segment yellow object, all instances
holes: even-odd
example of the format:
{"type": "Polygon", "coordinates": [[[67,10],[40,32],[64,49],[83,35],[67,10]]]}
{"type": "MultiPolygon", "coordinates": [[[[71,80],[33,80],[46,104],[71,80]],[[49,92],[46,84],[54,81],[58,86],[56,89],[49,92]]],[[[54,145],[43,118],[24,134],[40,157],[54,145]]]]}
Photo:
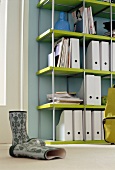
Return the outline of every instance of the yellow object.
{"type": "Polygon", "coordinates": [[[110,117],[115,116],[115,88],[109,88],[108,92],[107,101],[105,109],[105,116],[103,117],[110,117]]]}
{"type": "Polygon", "coordinates": [[[105,118],[103,120],[104,136],[105,141],[111,143],[115,144],[115,88],[109,88],[108,93],[107,102],[105,110],[105,114],[104,116],[105,118]]]}

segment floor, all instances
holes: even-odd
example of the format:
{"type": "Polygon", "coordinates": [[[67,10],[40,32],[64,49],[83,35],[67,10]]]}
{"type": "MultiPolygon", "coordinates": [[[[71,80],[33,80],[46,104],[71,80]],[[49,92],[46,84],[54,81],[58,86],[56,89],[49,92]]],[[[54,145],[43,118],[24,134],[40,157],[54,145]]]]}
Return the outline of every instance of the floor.
{"type": "MultiPolygon", "coordinates": [[[[101,169],[108,170],[114,170],[115,168],[115,145],[96,145],[80,144],[76,144],[78,145],[72,144],[74,145],[66,145],[60,146],[66,149],[66,155],[65,159],[57,159],[48,161],[44,160],[38,160],[23,158],[14,158],[10,157],[8,152],[9,146],[7,145],[0,145],[0,170],[46,170],[103,170],[101,169]]],[[[58,146],[55,147],[59,147],[59,145],[58,146]]]]}

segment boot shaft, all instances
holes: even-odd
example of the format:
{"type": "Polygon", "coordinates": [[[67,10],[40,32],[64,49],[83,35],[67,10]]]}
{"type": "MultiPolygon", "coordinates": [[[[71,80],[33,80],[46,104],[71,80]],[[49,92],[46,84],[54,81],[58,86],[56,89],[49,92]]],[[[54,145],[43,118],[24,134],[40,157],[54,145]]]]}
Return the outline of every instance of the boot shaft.
{"type": "Polygon", "coordinates": [[[27,134],[26,124],[27,116],[27,112],[25,111],[9,111],[9,117],[12,133],[12,137],[13,135],[12,141],[12,145],[21,144],[28,141],[29,139],[28,135],[27,134]]]}

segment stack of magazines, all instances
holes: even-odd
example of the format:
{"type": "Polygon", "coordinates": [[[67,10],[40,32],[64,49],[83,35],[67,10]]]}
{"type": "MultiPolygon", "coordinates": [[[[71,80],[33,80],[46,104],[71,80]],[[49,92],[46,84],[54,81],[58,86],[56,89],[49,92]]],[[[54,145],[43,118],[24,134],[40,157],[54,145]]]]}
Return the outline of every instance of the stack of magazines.
{"type": "Polygon", "coordinates": [[[72,95],[71,95],[66,92],[57,92],[53,94],[47,94],[47,99],[51,102],[53,102],[53,98],[55,103],[66,103],[70,104],[68,103],[73,104],[80,104],[84,101],[83,100],[72,95]]]}

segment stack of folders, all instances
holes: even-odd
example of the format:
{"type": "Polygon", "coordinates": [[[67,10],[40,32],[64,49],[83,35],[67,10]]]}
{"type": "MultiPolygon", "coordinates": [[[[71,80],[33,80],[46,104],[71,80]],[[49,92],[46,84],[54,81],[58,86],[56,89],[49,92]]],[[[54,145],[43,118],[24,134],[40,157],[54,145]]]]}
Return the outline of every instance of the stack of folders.
{"type": "Polygon", "coordinates": [[[78,93],[78,97],[82,98],[84,100],[84,104],[89,105],[101,105],[101,76],[90,75],[86,75],[85,78],[85,92],[84,89],[84,82],[83,80],[80,88],[80,89],[78,93]]]}
{"type": "Polygon", "coordinates": [[[84,132],[85,134],[85,140],[104,140],[103,125],[102,121],[103,119],[103,115],[104,115],[102,111],[94,111],[86,110],[85,115],[85,126],[84,124],[85,128],[84,132]]]}
{"type": "MultiPolygon", "coordinates": [[[[110,67],[110,59],[109,61],[110,55],[110,51],[109,42],[101,41],[102,42],[96,41],[91,41],[88,46],[87,48],[86,57],[86,67],[87,69],[98,70],[102,70],[109,71],[110,67]]],[[[114,52],[113,57],[115,53],[115,52],[114,52]]],[[[114,42],[113,45],[114,47],[114,42]]],[[[113,50],[115,51],[114,48],[113,50]]]]}
{"type": "Polygon", "coordinates": [[[103,126],[102,121],[104,116],[104,112],[100,111],[91,111],[89,110],[85,112],[85,120],[84,122],[83,117],[84,111],[80,110],[73,110],[75,111],[69,110],[64,110],[61,114],[59,122],[57,126],[56,127],[56,140],[59,141],[75,141],[80,140],[82,141],[83,139],[88,140],[103,140],[104,138],[103,130],[103,126]]]}
{"type": "Polygon", "coordinates": [[[66,92],[57,92],[53,94],[47,94],[47,98],[50,102],[54,101],[56,103],[62,103],[65,104],[63,103],[72,104],[79,104],[83,102],[83,100],[74,96],[71,95],[66,92]]]}
{"type": "MultiPolygon", "coordinates": [[[[73,38],[66,38],[62,37],[62,38],[55,42],[54,48],[55,54],[54,52],[55,60],[55,67],[73,68],[80,68],[80,52],[79,39],[73,38]]],[[[49,64],[47,65],[49,66],[53,66],[53,59],[52,54],[49,54],[48,57],[48,63],[51,63],[49,64]],[[52,61],[49,61],[50,60],[52,61]]]]}
{"type": "Polygon", "coordinates": [[[73,12],[72,15],[74,22],[74,31],[79,32],[81,32],[89,34],[96,34],[95,28],[94,21],[92,13],[92,8],[91,6],[86,8],[82,7],[78,9],[79,10],[73,12]]]}

